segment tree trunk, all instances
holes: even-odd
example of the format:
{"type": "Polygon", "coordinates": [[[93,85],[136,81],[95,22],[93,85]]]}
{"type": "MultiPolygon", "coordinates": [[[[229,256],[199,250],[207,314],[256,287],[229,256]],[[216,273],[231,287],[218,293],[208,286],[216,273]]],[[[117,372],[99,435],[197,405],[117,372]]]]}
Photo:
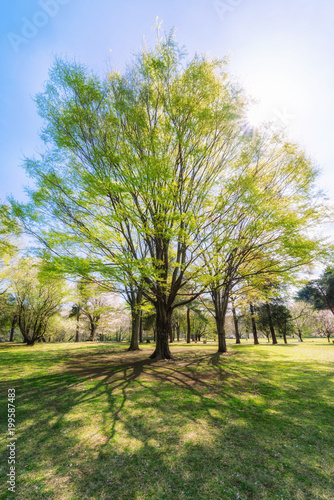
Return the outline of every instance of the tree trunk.
{"type": "Polygon", "coordinates": [[[139,342],[140,320],[140,314],[134,307],[131,312],[131,336],[130,345],[128,349],[128,351],[135,351],[139,350],[139,342]]]}
{"type": "Polygon", "coordinates": [[[266,306],[268,314],[269,327],[270,329],[272,340],[272,344],[274,345],[278,343],[277,340],[273,323],[272,318],[270,306],[268,302],[266,302],[266,306]]]}
{"type": "Polygon", "coordinates": [[[12,342],[13,342],[14,333],[17,319],[15,315],[12,320],[11,326],[10,337],[9,341],[12,342]]]}
{"type": "Polygon", "coordinates": [[[241,343],[239,331],[238,319],[236,313],[236,311],[234,305],[234,299],[231,299],[232,303],[232,310],[234,325],[235,330],[236,344],[240,344],[241,343]]]}
{"type": "Polygon", "coordinates": [[[174,340],[174,324],[173,326],[172,321],[170,327],[169,341],[171,344],[174,340]]]}
{"type": "Polygon", "coordinates": [[[157,360],[168,359],[173,359],[172,355],[169,348],[169,339],[172,323],[172,310],[167,308],[164,299],[160,299],[156,305],[156,346],[155,350],[149,358],[157,360]]]}
{"type": "Polygon", "coordinates": [[[215,311],[215,318],[218,337],[218,352],[223,353],[227,352],[227,348],[225,330],[225,320],[228,302],[229,296],[229,290],[226,288],[223,292],[219,291],[212,291],[211,293],[214,305],[215,311]]]}
{"type": "Polygon", "coordinates": [[[142,319],[142,310],[140,310],[139,315],[139,342],[142,343],[143,343],[143,336],[142,319]]]}
{"type": "Polygon", "coordinates": [[[131,336],[130,345],[127,351],[135,351],[140,350],[139,347],[140,328],[141,318],[141,309],[140,307],[142,299],[142,292],[131,292],[131,332],[131,336]]]}
{"type": "Polygon", "coordinates": [[[191,333],[190,316],[190,310],[191,309],[187,308],[187,335],[186,342],[189,343],[190,343],[191,339],[191,333]]]}
{"type": "Polygon", "coordinates": [[[90,319],[90,334],[87,340],[88,341],[94,341],[95,339],[97,327],[97,325],[93,319],[90,319]]]}
{"type": "Polygon", "coordinates": [[[36,340],[32,337],[30,337],[30,329],[26,329],[24,320],[21,319],[20,315],[18,315],[17,322],[18,325],[21,333],[23,337],[24,341],[27,345],[27,346],[34,345],[35,341],[36,340]]]}
{"type": "Polygon", "coordinates": [[[215,317],[217,330],[218,338],[218,352],[223,353],[227,352],[226,338],[225,335],[225,317],[221,315],[215,317]]]}
{"type": "Polygon", "coordinates": [[[177,342],[181,341],[180,340],[180,325],[178,321],[177,321],[176,326],[176,328],[177,342]]]}
{"type": "Polygon", "coordinates": [[[79,342],[79,315],[77,315],[76,333],[75,334],[75,342],[79,342]]]}
{"type": "Polygon", "coordinates": [[[301,342],[303,342],[302,336],[302,332],[301,329],[298,328],[297,332],[298,334],[298,336],[301,342]]]}
{"type": "Polygon", "coordinates": [[[286,332],[285,334],[285,332],[281,335],[283,335],[284,343],[287,344],[286,332]]]}
{"type": "Polygon", "coordinates": [[[250,306],[251,318],[253,335],[254,341],[254,345],[258,345],[259,343],[258,339],[256,323],[255,321],[253,304],[250,301],[250,306]]]}

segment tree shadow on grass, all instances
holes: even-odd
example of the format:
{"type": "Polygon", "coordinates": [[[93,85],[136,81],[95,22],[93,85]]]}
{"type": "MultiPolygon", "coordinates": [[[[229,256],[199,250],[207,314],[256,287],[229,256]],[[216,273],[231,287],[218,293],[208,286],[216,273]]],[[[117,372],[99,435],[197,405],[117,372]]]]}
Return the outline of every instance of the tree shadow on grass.
{"type": "MultiPolygon", "coordinates": [[[[331,498],[330,465],[334,447],[331,416],[333,408],[333,374],[317,372],[312,364],[304,363],[300,366],[288,361],[273,364],[269,353],[262,351],[255,363],[240,351],[234,351],[232,356],[216,357],[206,353],[177,361],[156,363],[146,357],[148,353],[113,353],[88,356],[67,356],[62,371],[54,371],[39,377],[19,378],[9,383],[17,389],[18,443],[18,489],[20,499],[176,499],[198,499],[331,498]]],[[[8,384],[1,382],[1,394],[6,395],[8,384]]]]}

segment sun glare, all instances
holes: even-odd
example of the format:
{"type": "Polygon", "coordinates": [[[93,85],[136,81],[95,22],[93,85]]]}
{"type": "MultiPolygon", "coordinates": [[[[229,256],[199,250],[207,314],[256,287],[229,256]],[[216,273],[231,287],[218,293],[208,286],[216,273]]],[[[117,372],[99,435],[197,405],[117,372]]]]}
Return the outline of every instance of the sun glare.
{"type": "Polygon", "coordinates": [[[262,74],[251,75],[248,80],[247,90],[254,99],[255,103],[251,105],[248,114],[248,120],[250,124],[257,126],[263,122],[280,122],[280,125],[289,126],[296,115],[300,105],[300,90],[298,84],[290,78],[275,74],[262,73],[262,74]]]}

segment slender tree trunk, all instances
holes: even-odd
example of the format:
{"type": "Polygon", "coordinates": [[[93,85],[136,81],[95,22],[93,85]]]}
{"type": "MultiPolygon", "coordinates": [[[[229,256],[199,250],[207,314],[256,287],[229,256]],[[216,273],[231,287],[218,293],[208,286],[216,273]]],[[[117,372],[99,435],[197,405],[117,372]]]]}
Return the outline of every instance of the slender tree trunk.
{"type": "Polygon", "coordinates": [[[231,299],[232,303],[232,310],[234,325],[235,330],[236,344],[240,344],[241,342],[240,338],[239,329],[238,320],[235,307],[234,304],[234,300],[233,298],[231,299]]]}
{"type": "Polygon", "coordinates": [[[302,336],[302,332],[300,328],[299,327],[297,331],[298,335],[298,336],[301,342],[303,342],[302,336]]]}
{"type": "Polygon", "coordinates": [[[76,318],[77,320],[76,329],[75,338],[75,342],[79,342],[79,320],[80,316],[78,314],[76,318]]]}
{"type": "Polygon", "coordinates": [[[258,339],[257,330],[254,314],[254,308],[252,303],[250,301],[250,306],[251,318],[253,335],[254,341],[254,345],[258,345],[259,343],[258,339]]]}
{"type": "Polygon", "coordinates": [[[284,333],[283,335],[284,339],[284,343],[287,344],[287,322],[285,319],[284,329],[284,333]]]}
{"type": "Polygon", "coordinates": [[[190,310],[191,309],[187,308],[187,337],[186,342],[189,343],[191,342],[191,331],[190,314],[190,310]]]}
{"type": "Polygon", "coordinates": [[[225,330],[225,320],[228,302],[229,296],[229,290],[226,288],[223,292],[219,291],[212,291],[211,293],[215,309],[215,318],[218,337],[218,352],[223,353],[227,352],[227,348],[225,330]]]}
{"type": "Polygon", "coordinates": [[[153,333],[154,341],[156,341],[156,329],[157,328],[153,327],[153,333]]]}
{"type": "Polygon", "coordinates": [[[140,314],[136,308],[133,308],[131,312],[131,336],[130,345],[128,349],[128,351],[135,351],[139,350],[139,342],[140,320],[140,314]]]}
{"type": "Polygon", "coordinates": [[[266,302],[266,307],[268,315],[269,326],[272,339],[272,344],[274,345],[278,343],[277,340],[273,323],[271,311],[269,302],[266,302]]]}
{"type": "Polygon", "coordinates": [[[171,329],[172,319],[172,310],[167,308],[164,298],[158,301],[156,305],[156,346],[155,350],[149,358],[157,360],[168,359],[173,359],[172,355],[169,348],[169,338],[171,329]]]}
{"type": "Polygon", "coordinates": [[[178,321],[176,324],[176,328],[177,342],[181,341],[180,340],[180,325],[178,321]]]}
{"type": "Polygon", "coordinates": [[[171,323],[170,327],[169,342],[172,343],[173,343],[174,339],[174,326],[172,322],[171,323]]]}
{"type": "Polygon", "coordinates": [[[130,345],[127,351],[135,351],[139,350],[140,323],[141,321],[141,310],[140,306],[142,301],[142,296],[141,292],[131,291],[131,326],[132,324],[131,332],[131,336],[130,345]]]}
{"type": "Polygon", "coordinates": [[[143,343],[143,336],[142,319],[142,310],[140,310],[139,315],[139,342],[142,343],[143,343]]]}
{"type": "Polygon", "coordinates": [[[9,341],[12,342],[13,342],[14,333],[17,320],[16,316],[14,315],[13,319],[12,320],[11,326],[10,337],[9,341]]]}

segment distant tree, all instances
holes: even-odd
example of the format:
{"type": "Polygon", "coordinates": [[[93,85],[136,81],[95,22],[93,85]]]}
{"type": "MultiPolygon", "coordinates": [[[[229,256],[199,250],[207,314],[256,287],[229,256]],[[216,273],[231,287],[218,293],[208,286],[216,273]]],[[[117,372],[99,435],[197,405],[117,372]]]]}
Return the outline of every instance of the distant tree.
{"type": "Polygon", "coordinates": [[[272,310],[273,305],[268,301],[257,306],[258,320],[258,324],[259,328],[267,337],[269,342],[271,336],[273,344],[277,344],[274,321],[273,317],[272,310]]]}
{"type": "Polygon", "coordinates": [[[153,337],[155,337],[156,316],[156,314],[155,309],[149,308],[147,308],[147,309],[143,311],[142,320],[142,326],[143,330],[148,331],[153,330],[153,337]]]}
{"type": "Polygon", "coordinates": [[[71,310],[69,314],[69,318],[73,318],[73,316],[76,320],[75,342],[79,342],[80,334],[80,317],[82,316],[82,312],[83,304],[80,302],[73,304],[71,310]]]}
{"type": "Polygon", "coordinates": [[[106,304],[108,307],[103,313],[99,321],[98,330],[98,337],[100,341],[113,337],[116,341],[120,342],[124,340],[129,341],[129,332],[131,332],[131,315],[128,314],[128,307],[121,299],[120,294],[112,293],[105,296],[106,304]]]}
{"type": "Polygon", "coordinates": [[[9,282],[9,286],[15,302],[16,316],[17,324],[27,345],[32,345],[38,340],[43,338],[46,333],[51,318],[58,313],[64,300],[65,292],[64,284],[52,276],[46,277],[42,277],[39,271],[38,262],[28,259],[21,259],[16,265],[12,267],[7,277],[9,282]]]}
{"type": "Polygon", "coordinates": [[[283,303],[279,303],[279,300],[270,305],[271,312],[273,324],[277,329],[279,334],[282,335],[285,345],[287,342],[287,335],[293,334],[295,330],[294,329],[293,319],[290,311],[283,303]]]}
{"type": "Polygon", "coordinates": [[[241,339],[239,329],[239,318],[236,311],[235,298],[232,294],[231,296],[231,304],[233,319],[235,336],[236,340],[236,344],[240,344],[241,343],[241,339]]]}
{"type": "Polygon", "coordinates": [[[300,341],[303,342],[303,333],[311,334],[315,330],[317,319],[317,314],[314,308],[310,303],[302,301],[298,301],[291,305],[290,310],[292,316],[292,320],[294,324],[296,332],[300,341]]]}
{"type": "Polygon", "coordinates": [[[16,312],[15,301],[12,295],[5,290],[0,295],[0,329],[4,336],[10,329],[9,341],[13,341],[14,333],[17,319],[16,318],[16,312]]]}
{"type": "Polygon", "coordinates": [[[297,300],[300,300],[312,304],[315,309],[322,310],[329,309],[334,316],[334,271],[328,267],[321,275],[318,279],[309,281],[302,289],[298,291],[297,296],[297,300]]]}
{"type": "Polygon", "coordinates": [[[322,310],[320,311],[319,311],[317,316],[318,322],[318,330],[321,335],[327,338],[328,342],[330,342],[330,338],[333,333],[334,335],[334,319],[332,314],[327,310],[322,310]]]}
{"type": "Polygon", "coordinates": [[[192,330],[193,332],[192,337],[194,341],[200,341],[203,335],[205,335],[208,329],[210,323],[210,319],[207,311],[198,300],[190,303],[190,308],[193,312],[192,317],[192,330]]]}
{"type": "Polygon", "coordinates": [[[97,329],[102,318],[108,314],[113,308],[110,299],[110,295],[106,294],[103,289],[96,284],[82,280],[78,283],[78,290],[80,301],[76,306],[80,306],[80,314],[84,316],[88,322],[90,331],[87,341],[93,341],[96,339],[97,329]]]}
{"type": "Polygon", "coordinates": [[[17,321],[18,321],[17,308],[15,298],[12,294],[8,294],[6,300],[6,305],[5,314],[7,317],[7,327],[10,326],[9,333],[9,341],[12,342],[14,341],[14,336],[18,326],[17,321]]]}
{"type": "Polygon", "coordinates": [[[255,345],[259,344],[258,337],[256,322],[256,314],[253,303],[251,301],[249,304],[250,311],[250,315],[252,328],[254,343],[254,345],[255,345]]]}
{"type": "Polygon", "coordinates": [[[75,338],[75,334],[76,324],[71,320],[69,320],[67,314],[64,315],[65,311],[60,311],[52,316],[49,321],[45,336],[37,341],[69,342],[75,338]]]}

